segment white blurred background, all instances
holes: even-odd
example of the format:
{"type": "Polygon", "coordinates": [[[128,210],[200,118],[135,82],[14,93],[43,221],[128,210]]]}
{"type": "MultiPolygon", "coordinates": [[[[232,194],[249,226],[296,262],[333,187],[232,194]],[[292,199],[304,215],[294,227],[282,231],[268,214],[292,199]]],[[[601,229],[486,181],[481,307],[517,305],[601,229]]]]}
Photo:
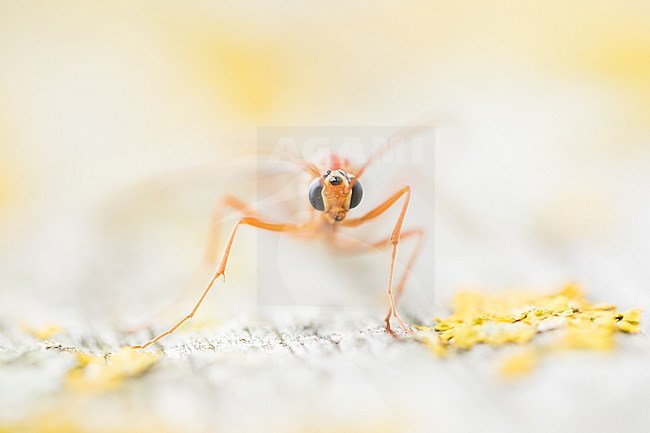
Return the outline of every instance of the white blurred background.
{"type": "MultiPolygon", "coordinates": [[[[120,329],[140,323],[172,300],[188,284],[200,260],[214,202],[226,192],[258,204],[255,137],[260,126],[401,126],[435,117],[435,156],[421,166],[429,177],[413,182],[415,194],[406,226],[425,225],[430,235],[405,299],[405,309],[429,317],[443,312],[456,289],[470,287],[486,290],[520,287],[547,290],[572,279],[582,283],[593,300],[614,303],[622,309],[649,306],[650,204],[650,4],[634,0],[578,2],[454,1],[260,2],[249,1],[61,2],[2,0],[0,6],[0,315],[3,322],[109,323],[120,329]]],[[[275,380],[310,404],[303,413],[355,418],[354,403],[366,402],[368,414],[392,432],[396,421],[388,410],[402,397],[399,414],[417,413],[448,432],[461,425],[484,429],[493,416],[503,416],[520,429],[552,419],[575,431],[590,428],[611,431],[626,421],[644,425],[642,403],[649,380],[635,345],[620,358],[585,367],[580,358],[564,359],[520,386],[506,387],[487,380],[467,357],[445,364],[413,357],[417,348],[395,345],[382,356],[356,363],[334,356],[331,367],[342,374],[326,377],[327,388],[315,394],[305,384],[326,369],[299,366],[292,377],[280,364],[248,379],[248,389],[215,373],[211,383],[229,395],[215,403],[213,390],[200,388],[205,376],[158,382],[159,412],[180,425],[187,419],[216,410],[241,414],[228,422],[243,420],[252,409],[241,404],[257,389],[268,414],[291,417],[290,407],[276,397],[275,380]],[[414,361],[412,370],[397,362],[414,361]]],[[[221,319],[255,309],[258,260],[285,251],[259,251],[270,239],[242,229],[225,286],[204,307],[196,320],[221,319]]],[[[382,299],[386,255],[355,259],[341,276],[357,297],[366,271],[369,299],[382,299]]],[[[305,262],[286,265],[287,280],[300,285],[300,275],[289,270],[316,267],[325,256],[318,245],[295,247],[305,262]]],[[[375,169],[364,180],[369,206],[398,181],[375,169]]],[[[389,218],[369,233],[374,239],[391,229],[389,218]]],[[[239,358],[233,357],[229,368],[237,370],[239,358]]],[[[173,318],[185,311],[180,304],[173,318]]]]}
{"type": "MultiPolygon", "coordinates": [[[[158,2],[154,3],[20,2],[4,1],[0,7],[0,203],[2,274],[0,306],[4,315],[40,315],[55,305],[77,315],[87,311],[121,319],[168,302],[191,274],[201,254],[213,202],[226,191],[255,201],[245,181],[255,176],[255,167],[233,162],[255,150],[256,127],[263,125],[409,125],[434,115],[443,119],[436,129],[435,164],[430,181],[419,186],[420,201],[434,200],[436,221],[424,221],[433,233],[422,262],[436,265],[416,268],[416,277],[433,286],[442,304],[457,287],[545,286],[575,278],[600,297],[627,305],[647,304],[649,243],[650,93],[650,6],[637,1],[580,3],[457,2],[363,2],[300,6],[290,2],[158,2]]],[[[237,261],[253,267],[257,253],[240,246],[237,261]]],[[[242,266],[232,267],[230,282],[244,286],[242,266]]]]}

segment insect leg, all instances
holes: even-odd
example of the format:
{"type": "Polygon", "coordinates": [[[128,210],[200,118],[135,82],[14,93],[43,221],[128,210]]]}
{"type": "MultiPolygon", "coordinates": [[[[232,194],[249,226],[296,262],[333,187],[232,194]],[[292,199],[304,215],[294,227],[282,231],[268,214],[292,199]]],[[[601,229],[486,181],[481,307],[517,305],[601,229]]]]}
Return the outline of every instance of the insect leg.
{"type": "Polygon", "coordinates": [[[129,328],[127,332],[135,332],[148,327],[151,322],[161,318],[167,317],[171,312],[170,307],[176,305],[183,300],[189,295],[191,290],[197,283],[198,279],[202,277],[209,268],[213,267],[216,260],[218,243],[220,231],[220,226],[226,209],[231,208],[246,216],[257,216],[257,213],[252,210],[248,205],[232,195],[225,195],[222,199],[217,202],[213,210],[208,238],[202,260],[199,266],[194,273],[190,281],[168,306],[154,314],[143,323],[129,328]]]}
{"type": "Polygon", "coordinates": [[[214,207],[212,215],[209,235],[202,261],[202,266],[214,265],[213,264],[216,259],[218,240],[220,228],[220,224],[223,218],[225,209],[229,207],[247,216],[257,216],[257,213],[252,210],[246,203],[231,195],[225,195],[214,207]]]}
{"type": "MultiPolygon", "coordinates": [[[[395,294],[395,305],[398,302],[403,292],[412,268],[423,247],[424,241],[424,229],[414,229],[414,230],[402,233],[400,238],[404,239],[409,234],[418,237],[415,248],[412,252],[403,274],[397,286],[395,294]]],[[[390,308],[384,321],[389,322],[391,317],[391,310],[390,308]]]]}
{"type": "Polygon", "coordinates": [[[240,219],[232,228],[218,266],[214,274],[203,291],[200,297],[189,314],[184,317],[166,331],[142,345],[133,346],[134,349],[142,349],[157,342],[166,336],[171,334],[185,322],[193,317],[214,284],[219,277],[223,277],[225,282],[225,273],[232,246],[238,229],[242,225],[246,225],[265,230],[276,232],[297,232],[307,230],[310,226],[302,224],[285,224],[269,223],[258,218],[245,216],[240,219]]]}
{"type": "Polygon", "coordinates": [[[381,215],[389,209],[403,196],[405,197],[401,210],[391,234],[386,244],[392,246],[391,258],[389,272],[389,278],[387,290],[387,295],[389,299],[389,312],[387,320],[385,320],[387,331],[394,335],[390,323],[391,319],[395,318],[403,330],[407,332],[412,332],[406,325],[397,313],[396,306],[395,296],[393,292],[393,282],[398,245],[400,240],[401,230],[410,200],[411,192],[411,188],[407,185],[394,194],[384,202],[361,217],[343,221],[341,224],[348,227],[355,227],[360,225],[381,215]]]}
{"type": "MultiPolygon", "coordinates": [[[[398,282],[394,297],[396,306],[404,290],[414,264],[421,252],[424,242],[424,236],[425,232],[423,228],[416,228],[403,231],[400,236],[400,241],[405,241],[406,239],[416,237],[416,245],[410,255],[402,276],[398,282]]],[[[338,249],[342,249],[352,253],[359,253],[368,252],[380,248],[386,247],[389,243],[390,238],[368,244],[357,240],[354,244],[338,242],[336,246],[338,249]]],[[[386,320],[390,319],[391,310],[389,309],[386,320]]]]}

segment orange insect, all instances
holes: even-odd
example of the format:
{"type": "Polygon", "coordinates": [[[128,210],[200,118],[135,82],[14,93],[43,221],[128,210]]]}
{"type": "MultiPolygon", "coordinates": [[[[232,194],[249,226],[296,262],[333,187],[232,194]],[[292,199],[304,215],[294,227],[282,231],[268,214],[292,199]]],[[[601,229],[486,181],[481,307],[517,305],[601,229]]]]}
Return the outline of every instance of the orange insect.
{"type": "Polygon", "coordinates": [[[302,223],[280,223],[267,221],[249,208],[245,203],[230,195],[225,196],[213,215],[213,228],[206,253],[208,259],[214,255],[215,241],[217,234],[216,226],[224,209],[229,207],[243,214],[231,230],[216,270],[191,311],[166,331],[145,343],[133,347],[137,349],[145,348],[171,334],[185,322],[193,317],[218,278],[224,278],[230,254],[238,230],[242,224],[264,230],[302,236],[315,235],[324,231],[337,245],[341,243],[337,233],[338,227],[357,227],[380,216],[401,200],[401,210],[391,233],[387,238],[368,245],[364,244],[353,247],[348,245],[343,248],[360,251],[387,246],[392,248],[386,293],[388,298],[389,309],[384,321],[387,332],[394,336],[396,335],[391,326],[391,320],[395,319],[403,331],[411,333],[411,329],[401,318],[397,312],[397,303],[404,289],[410,271],[423,245],[424,230],[419,228],[402,231],[403,225],[411,197],[411,189],[409,185],[405,185],[384,201],[363,215],[355,218],[347,218],[349,212],[360,204],[363,196],[363,188],[360,180],[366,169],[396,144],[402,143],[405,139],[419,134],[430,125],[421,125],[401,132],[390,138],[359,168],[352,167],[347,159],[340,155],[332,154],[318,166],[293,156],[287,158],[300,165],[302,169],[314,177],[308,191],[308,198],[314,210],[312,218],[302,223]],[[395,290],[393,282],[399,241],[412,237],[418,240],[395,290]]]}

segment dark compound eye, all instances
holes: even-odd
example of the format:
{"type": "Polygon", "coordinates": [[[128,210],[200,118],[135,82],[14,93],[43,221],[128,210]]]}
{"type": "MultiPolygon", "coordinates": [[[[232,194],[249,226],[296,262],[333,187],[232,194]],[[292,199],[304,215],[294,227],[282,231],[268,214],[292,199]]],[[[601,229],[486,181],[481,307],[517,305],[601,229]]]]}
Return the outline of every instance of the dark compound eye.
{"type": "Polygon", "coordinates": [[[309,190],[309,199],[311,204],[316,210],[320,211],[324,211],[324,204],[322,195],[322,191],[323,187],[321,184],[321,178],[316,178],[311,184],[309,190]]]}
{"type": "Polygon", "coordinates": [[[351,209],[357,207],[360,203],[362,201],[363,195],[363,188],[361,182],[358,180],[356,180],[352,188],[350,206],[351,209]]]}

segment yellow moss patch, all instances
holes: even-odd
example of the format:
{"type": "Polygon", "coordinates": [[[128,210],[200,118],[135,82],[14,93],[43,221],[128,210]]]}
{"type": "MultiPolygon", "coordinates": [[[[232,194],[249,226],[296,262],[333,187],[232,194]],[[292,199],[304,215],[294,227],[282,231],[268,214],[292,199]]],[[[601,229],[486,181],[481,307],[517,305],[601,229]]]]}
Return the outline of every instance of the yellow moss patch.
{"type": "Polygon", "coordinates": [[[117,428],[113,425],[106,425],[95,422],[87,422],[93,418],[84,419],[84,412],[75,405],[67,406],[59,401],[56,409],[51,409],[40,413],[36,413],[19,422],[0,426],[0,433],[82,433],[91,431],[95,433],[163,433],[171,431],[155,420],[148,419],[138,420],[132,420],[119,424],[117,428]]]}
{"type": "MultiPolygon", "coordinates": [[[[434,327],[419,326],[418,339],[437,355],[444,356],[454,349],[461,351],[470,350],[478,344],[501,346],[508,344],[526,345],[532,342],[537,334],[548,331],[557,331],[559,336],[551,345],[553,349],[579,349],[609,351],[615,347],[615,335],[619,332],[638,333],[640,329],[641,310],[637,309],[620,314],[614,305],[602,303],[590,304],[580,286],[569,284],[557,293],[546,295],[526,293],[509,293],[493,295],[476,292],[462,292],[457,294],[453,301],[454,313],[445,318],[436,318],[434,327]]],[[[502,373],[507,376],[517,376],[533,368],[540,351],[530,350],[507,359],[502,367],[502,373]]]]}
{"type": "Polygon", "coordinates": [[[118,389],[126,379],[141,375],[159,360],[159,356],[151,353],[134,350],[130,348],[123,348],[119,351],[107,357],[99,357],[88,354],[77,354],[77,365],[67,373],[65,380],[66,386],[75,390],[94,392],[103,392],[118,389]]]}
{"type": "Polygon", "coordinates": [[[30,420],[28,419],[23,422],[17,424],[0,427],[0,433],[83,433],[84,431],[81,427],[71,420],[64,420],[59,417],[54,416],[52,417],[40,417],[36,420],[30,420]]]}
{"type": "Polygon", "coordinates": [[[527,374],[533,369],[537,362],[538,357],[534,350],[528,349],[511,356],[505,359],[500,368],[500,372],[503,377],[510,378],[515,378],[527,374]]]}
{"type": "Polygon", "coordinates": [[[638,333],[640,330],[640,323],[642,310],[638,309],[634,309],[622,314],[619,321],[616,324],[619,330],[629,333],[638,333]]]}
{"type": "MultiPolygon", "coordinates": [[[[434,333],[429,333],[423,332],[417,335],[418,340],[424,344],[437,356],[442,357],[448,355],[448,346],[447,342],[442,339],[434,333]]],[[[418,329],[421,327],[417,327],[418,329]]]]}
{"type": "Polygon", "coordinates": [[[37,326],[30,326],[26,324],[22,324],[21,328],[24,332],[28,333],[41,340],[47,340],[51,338],[56,334],[63,332],[63,328],[57,324],[51,323],[47,323],[37,326]]]}

